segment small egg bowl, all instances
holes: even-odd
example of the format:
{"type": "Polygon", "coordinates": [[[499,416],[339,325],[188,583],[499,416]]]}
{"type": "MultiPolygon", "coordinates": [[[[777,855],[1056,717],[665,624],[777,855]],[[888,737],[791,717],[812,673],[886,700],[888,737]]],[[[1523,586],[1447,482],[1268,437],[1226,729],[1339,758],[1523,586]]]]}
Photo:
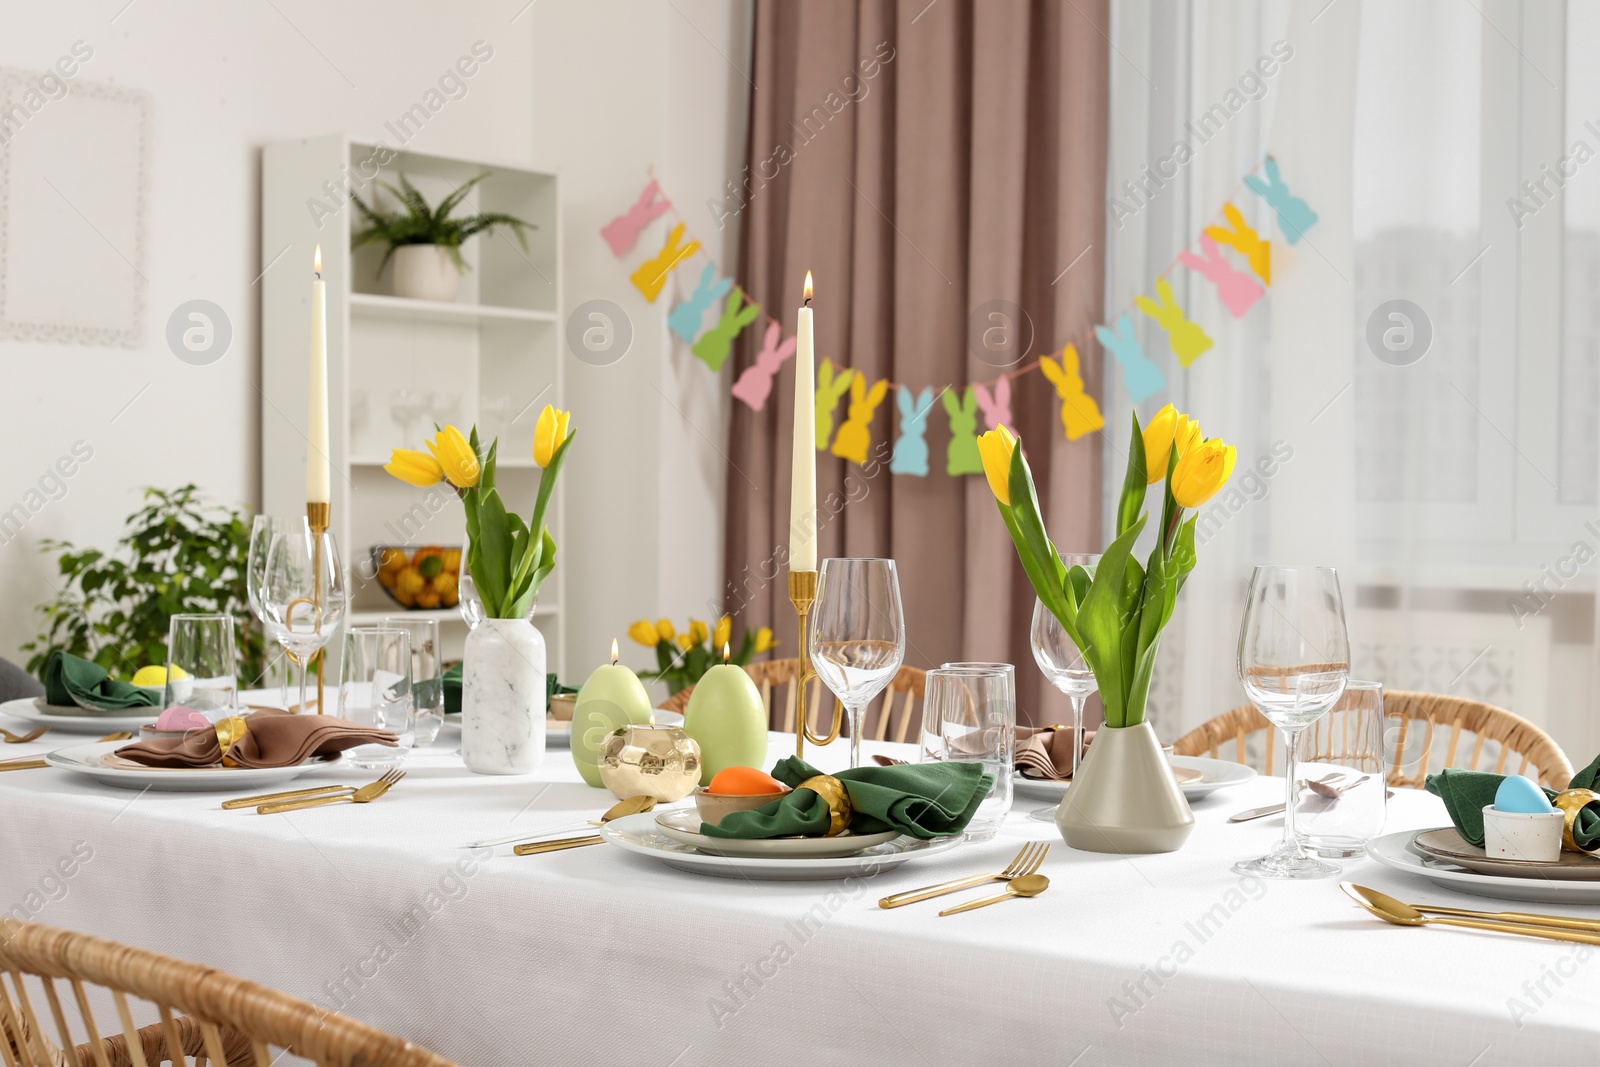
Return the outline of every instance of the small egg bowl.
{"type": "Polygon", "coordinates": [[[702,821],[712,825],[719,825],[723,818],[736,812],[753,810],[764,806],[787,795],[791,790],[746,795],[709,793],[704,785],[696,788],[693,794],[698,812],[702,821]]]}
{"type": "Polygon", "coordinates": [[[1565,814],[1559,810],[1533,813],[1500,811],[1491,804],[1482,808],[1485,836],[1485,853],[1488,857],[1534,863],[1555,863],[1559,861],[1562,847],[1565,814]]]}

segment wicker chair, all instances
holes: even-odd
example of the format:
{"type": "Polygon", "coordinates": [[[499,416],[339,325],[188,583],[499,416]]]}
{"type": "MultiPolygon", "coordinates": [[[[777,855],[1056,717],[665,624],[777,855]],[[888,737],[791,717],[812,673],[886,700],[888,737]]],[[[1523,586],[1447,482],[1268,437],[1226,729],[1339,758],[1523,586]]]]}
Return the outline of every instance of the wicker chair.
{"type": "MultiPolygon", "coordinates": [[[[1395,690],[1384,692],[1385,717],[1398,720],[1391,737],[1384,738],[1384,752],[1390,764],[1386,776],[1390,786],[1422,787],[1427,775],[1447,767],[1492,770],[1496,773],[1529,774],[1550,788],[1565,789],[1574,771],[1560,747],[1542,729],[1510,711],[1481,702],[1447,695],[1395,690]],[[1463,743],[1470,734],[1470,749],[1463,754],[1463,743]],[[1492,767],[1483,765],[1492,757],[1492,767]]],[[[1262,773],[1272,775],[1275,756],[1281,745],[1276,730],[1253,706],[1245,705],[1214,717],[1180,738],[1173,746],[1177,755],[1217,757],[1225,744],[1233,742],[1232,759],[1250,764],[1248,741],[1261,730],[1262,773]]]]}
{"type": "MultiPolygon", "coordinates": [[[[920,708],[925,686],[925,670],[902,666],[883,693],[868,706],[863,717],[863,738],[916,743],[920,727],[920,708]]],[[[749,664],[744,668],[761,692],[768,716],[769,729],[782,732],[795,732],[794,707],[794,687],[799,665],[797,657],[749,664]]],[[[808,681],[807,718],[814,734],[825,735],[831,727],[833,700],[824,714],[822,707],[823,695],[831,695],[819,679],[814,677],[808,681]]],[[[681,713],[685,711],[693,686],[679,692],[660,705],[661,709],[681,713]]]]}
{"type": "Polygon", "coordinates": [[[325,1067],[450,1067],[449,1062],[417,1046],[321,1007],[207,967],[84,934],[6,919],[0,921],[0,1060],[7,1067],[142,1067],[165,1062],[234,1067],[270,1067],[273,1046],[325,1067]],[[114,1005],[113,1036],[102,1037],[90,1000],[100,1003],[108,1021],[114,1005]],[[157,1020],[137,1027],[135,1013],[157,1020]],[[68,997],[56,986],[64,981],[68,997]]]}

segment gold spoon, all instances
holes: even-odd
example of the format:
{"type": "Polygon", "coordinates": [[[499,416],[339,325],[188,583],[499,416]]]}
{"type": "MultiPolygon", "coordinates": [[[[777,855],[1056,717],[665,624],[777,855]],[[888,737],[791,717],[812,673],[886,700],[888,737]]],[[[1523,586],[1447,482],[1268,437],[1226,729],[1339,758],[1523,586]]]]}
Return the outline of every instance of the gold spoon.
{"type": "Polygon", "coordinates": [[[1038,874],[1031,874],[1012,879],[1003,893],[967,902],[939,912],[941,917],[971,910],[1003,901],[1012,897],[1034,897],[1045,891],[1050,885],[1048,877],[1038,874]]]}
{"type": "Polygon", "coordinates": [[[1537,926],[1500,921],[1428,916],[1411,906],[1380,892],[1344,881],[1340,888],[1365,909],[1385,921],[1399,926],[1420,926],[1437,924],[1571,942],[1600,945],[1600,935],[1542,926],[1537,926]]]}
{"type": "MultiPolygon", "coordinates": [[[[1600,934],[1600,921],[1537,913],[1505,912],[1487,912],[1428,905],[1408,905],[1427,914],[1515,923],[1521,925],[1542,926],[1584,931],[1600,934]]],[[[1388,896],[1370,888],[1352,884],[1346,892],[1363,894],[1367,899],[1399,902],[1388,896]]]]}
{"type": "MultiPolygon", "coordinates": [[[[518,845],[513,850],[516,855],[530,855],[601,843],[603,839],[600,835],[586,835],[578,837],[561,838],[518,845]]],[[[646,795],[636,795],[623,800],[606,811],[595,825],[602,825],[616,819],[653,810],[657,803],[656,797],[646,795]]]]}
{"type": "Polygon", "coordinates": [[[4,739],[5,743],[12,744],[26,743],[37,739],[45,734],[49,728],[44,726],[39,726],[25,734],[19,735],[4,729],[0,729],[0,736],[4,739]]]}

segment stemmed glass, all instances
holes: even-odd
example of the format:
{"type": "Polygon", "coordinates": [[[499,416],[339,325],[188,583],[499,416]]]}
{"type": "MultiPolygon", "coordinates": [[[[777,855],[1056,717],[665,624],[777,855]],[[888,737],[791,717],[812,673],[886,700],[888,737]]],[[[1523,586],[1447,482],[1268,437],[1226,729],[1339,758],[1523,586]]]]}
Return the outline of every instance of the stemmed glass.
{"type": "MultiPolygon", "coordinates": [[[[263,596],[268,554],[278,527],[271,516],[256,514],[253,519],[247,557],[246,578],[247,596],[252,613],[261,624],[267,637],[276,642],[276,630],[263,604],[263,596]]],[[[287,671],[280,677],[279,694],[279,705],[287,708],[287,671]]]]}
{"type": "Polygon", "coordinates": [[[274,536],[268,555],[262,600],[270,629],[298,668],[299,710],[304,711],[307,699],[307,666],[313,656],[325,647],[337,631],[347,606],[345,577],[336,541],[331,531],[315,534],[304,518],[274,536]]]}
{"type": "Polygon", "coordinates": [[[1349,643],[1340,586],[1334,569],[1325,567],[1257,567],[1252,576],[1239,640],[1238,673],[1250,703],[1283,733],[1286,745],[1284,831],[1280,844],[1265,856],[1233,865],[1237,873],[1279,878],[1322,877],[1338,873],[1339,868],[1307,854],[1295,830],[1297,742],[1303,730],[1327,714],[1339,699],[1349,678],[1349,643]]]}
{"type": "Polygon", "coordinates": [[[412,427],[429,405],[430,394],[407,388],[391,390],[389,407],[391,418],[401,426],[408,448],[413,443],[412,427]]]}
{"type": "Polygon", "coordinates": [[[861,766],[860,743],[865,708],[893,679],[903,662],[905,649],[904,624],[895,563],[891,559],[837,558],[822,561],[816,601],[813,611],[811,658],[818,676],[845,707],[850,720],[850,767],[861,766]]]}
{"type": "MultiPolygon", "coordinates": [[[[1071,776],[1075,777],[1083,753],[1084,739],[1084,710],[1088,697],[1097,691],[1098,684],[1081,651],[1052,612],[1040,601],[1036,600],[1030,630],[1030,645],[1036,664],[1052,686],[1068,697],[1072,708],[1071,776]]],[[[1098,554],[1066,554],[1060,558],[1067,567],[1082,566],[1092,574],[1100,558],[1098,554]]],[[[1030,813],[1030,818],[1053,823],[1056,808],[1052,806],[1038,809],[1030,813]]]]}

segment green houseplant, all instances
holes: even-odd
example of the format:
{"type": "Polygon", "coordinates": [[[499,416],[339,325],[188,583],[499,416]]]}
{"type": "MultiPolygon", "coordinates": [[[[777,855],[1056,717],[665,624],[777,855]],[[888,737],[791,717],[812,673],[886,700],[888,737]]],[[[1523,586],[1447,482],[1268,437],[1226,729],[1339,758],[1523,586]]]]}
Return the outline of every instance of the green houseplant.
{"type": "Polygon", "coordinates": [[[535,225],[504,212],[481,212],[455,218],[451,214],[473,188],[491,174],[485,171],[463,183],[433,208],[402,172],[398,188],[387,182],[379,183],[395,197],[403,211],[382,211],[351,193],[351,200],[368,225],[352,236],[352,248],[383,242],[387,247],[378,269],[380,277],[393,258],[395,266],[392,282],[395,296],[451,302],[457,297],[461,272],[467,268],[459,249],[472,236],[503,226],[512,230],[526,251],[526,230],[535,225]]]}
{"type": "Polygon", "coordinates": [[[80,548],[65,540],[45,540],[40,551],[57,555],[56,599],[39,607],[44,629],[22,648],[32,653],[26,668],[37,675],[52,652],[59,650],[94,661],[114,676],[127,680],[139,666],[166,663],[169,617],[175,613],[228,613],[236,619],[241,686],[255,684],[266,671],[265,637],[247,602],[246,567],[251,527],[251,512],[206,503],[193,483],[170,490],[146,488],[143,505],[126,519],[125,531],[114,549],[80,548]]]}

